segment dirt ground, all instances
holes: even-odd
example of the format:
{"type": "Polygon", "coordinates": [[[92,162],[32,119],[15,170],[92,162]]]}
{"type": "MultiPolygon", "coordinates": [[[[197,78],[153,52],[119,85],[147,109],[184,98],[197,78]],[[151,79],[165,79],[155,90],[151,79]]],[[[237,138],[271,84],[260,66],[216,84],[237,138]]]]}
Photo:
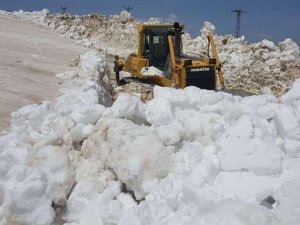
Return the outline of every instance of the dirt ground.
{"type": "Polygon", "coordinates": [[[54,31],[42,27],[10,16],[0,15],[0,106],[0,131],[9,127],[10,113],[25,105],[41,102],[45,100],[52,100],[56,97],[59,86],[59,79],[54,76],[57,73],[63,72],[70,69],[69,65],[71,60],[88,50],[82,46],[77,45],[74,41],[64,38],[54,31]]]}

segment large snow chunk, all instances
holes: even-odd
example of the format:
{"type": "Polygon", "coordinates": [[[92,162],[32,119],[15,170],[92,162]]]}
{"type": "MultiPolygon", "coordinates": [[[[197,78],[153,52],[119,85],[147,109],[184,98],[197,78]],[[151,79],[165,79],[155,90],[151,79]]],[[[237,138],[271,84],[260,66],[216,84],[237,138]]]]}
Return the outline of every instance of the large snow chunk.
{"type": "Polygon", "coordinates": [[[119,16],[121,23],[125,23],[128,22],[133,19],[130,13],[126,11],[122,11],[119,16]]]}
{"type": "Polygon", "coordinates": [[[276,47],[274,43],[268,40],[264,39],[260,44],[261,48],[265,48],[269,50],[270,51],[275,51],[276,49],[276,47]]]}
{"type": "Polygon", "coordinates": [[[16,131],[27,133],[30,139],[37,139],[46,136],[52,130],[54,123],[52,123],[56,116],[54,112],[54,103],[46,102],[40,105],[35,104],[26,106],[13,113],[12,114],[11,128],[16,131]]]}
{"type": "Polygon", "coordinates": [[[266,124],[260,123],[252,119],[251,117],[244,115],[231,127],[227,129],[218,142],[220,149],[219,155],[221,162],[221,167],[226,171],[249,170],[261,175],[271,175],[280,172],[282,168],[281,161],[281,151],[275,144],[275,139],[272,134],[267,130],[266,124]]]}
{"type": "Polygon", "coordinates": [[[145,68],[147,67],[142,68],[141,73],[142,75],[147,76],[162,76],[163,74],[163,72],[155,67],[151,66],[152,67],[149,67],[145,68]]]}
{"type": "Polygon", "coordinates": [[[181,139],[181,136],[183,132],[183,127],[177,127],[181,125],[179,124],[171,124],[169,125],[163,125],[156,128],[157,134],[160,140],[166,145],[174,145],[178,143],[181,139]]]}
{"type": "Polygon", "coordinates": [[[97,85],[95,82],[91,82],[94,84],[92,87],[90,86],[85,89],[81,88],[74,88],[66,90],[65,91],[58,99],[55,105],[55,111],[62,115],[67,115],[73,112],[79,108],[80,107],[88,106],[92,106],[96,104],[98,104],[98,94],[97,85]]]}
{"type": "Polygon", "coordinates": [[[283,138],[287,133],[288,132],[292,131],[298,127],[298,121],[296,115],[295,115],[293,107],[284,105],[282,105],[276,110],[275,114],[275,118],[274,116],[278,129],[280,135],[281,134],[283,138]]]}
{"type": "Polygon", "coordinates": [[[113,181],[109,181],[107,185],[106,183],[97,179],[90,179],[78,183],[68,201],[68,208],[69,212],[68,217],[69,221],[76,222],[83,225],[96,224],[94,225],[103,224],[108,224],[110,221],[116,224],[122,214],[124,207],[123,203],[119,200],[115,200],[121,191],[121,186],[120,182],[113,181]]]}
{"type": "Polygon", "coordinates": [[[90,200],[97,194],[103,192],[105,187],[103,183],[99,179],[95,178],[91,178],[89,179],[83,180],[78,182],[75,187],[67,202],[67,206],[69,213],[68,212],[68,217],[69,221],[79,221],[79,216],[83,208],[85,208],[90,200]]]}
{"type": "Polygon", "coordinates": [[[26,166],[17,165],[11,169],[7,176],[11,179],[7,182],[5,190],[3,206],[3,213],[6,224],[15,224],[30,225],[34,224],[43,225],[50,225],[54,217],[54,211],[51,206],[52,202],[46,194],[48,182],[47,178],[45,174],[42,170],[35,168],[26,167],[26,166]]]}
{"type": "Polygon", "coordinates": [[[203,27],[200,31],[202,35],[203,36],[205,37],[209,35],[210,34],[215,34],[215,29],[216,31],[215,25],[211,24],[213,23],[208,22],[204,22],[204,26],[203,27]]]}
{"type": "Polygon", "coordinates": [[[47,15],[50,13],[48,9],[45,8],[41,10],[41,13],[47,15]]]}
{"type": "Polygon", "coordinates": [[[300,51],[299,50],[299,46],[291,39],[287,39],[284,41],[279,43],[279,45],[278,45],[281,52],[287,52],[291,54],[291,55],[295,57],[295,59],[299,58],[300,51]]]}
{"type": "Polygon", "coordinates": [[[92,124],[96,123],[101,116],[104,110],[105,110],[104,106],[96,104],[97,105],[88,106],[84,107],[73,112],[70,116],[76,123],[88,124],[92,124]]]}
{"type": "Polygon", "coordinates": [[[220,169],[219,163],[219,159],[215,155],[216,152],[213,146],[206,147],[196,142],[184,144],[182,148],[176,155],[176,168],[178,172],[187,173],[190,175],[183,182],[187,184],[192,188],[196,188],[195,187],[199,188],[206,184],[212,184],[220,169]]]}
{"type": "Polygon", "coordinates": [[[125,93],[121,94],[120,94],[111,108],[112,112],[108,113],[112,113],[113,117],[120,118],[125,118],[131,120],[136,123],[141,124],[141,123],[145,123],[145,116],[146,118],[145,112],[144,105],[137,96],[133,96],[129,94],[125,93]]]}
{"type": "Polygon", "coordinates": [[[143,129],[127,121],[117,123],[108,130],[108,140],[112,149],[111,158],[111,164],[110,164],[117,174],[119,179],[126,183],[131,188],[136,191],[136,195],[139,199],[143,194],[140,189],[141,180],[155,177],[160,178],[165,177],[168,172],[171,160],[171,149],[164,147],[162,143],[158,140],[156,136],[147,129],[143,129]]]}
{"type": "Polygon", "coordinates": [[[68,158],[66,150],[60,147],[56,146],[46,146],[29,155],[28,164],[33,167],[42,169],[46,173],[48,180],[48,193],[52,198],[54,203],[61,206],[65,205],[68,193],[71,188],[74,181],[73,175],[69,167],[68,158]]]}
{"type": "Polygon", "coordinates": [[[102,58],[102,56],[100,52],[94,51],[90,51],[80,56],[79,73],[80,76],[91,79],[91,78],[95,79],[99,78],[103,78],[105,74],[106,63],[102,58]]]}
{"type": "Polygon", "coordinates": [[[69,134],[70,137],[73,142],[79,143],[88,137],[88,135],[94,131],[94,126],[91,124],[87,124],[87,125],[79,123],[73,128],[71,130],[69,134]]]}
{"type": "Polygon", "coordinates": [[[120,192],[120,188],[117,182],[115,182],[115,186],[119,187],[117,188],[119,189],[112,190],[111,188],[107,188],[104,192],[99,195],[94,196],[94,197],[89,203],[85,209],[83,209],[80,215],[80,224],[83,225],[88,225],[111,224],[117,224],[120,219],[122,215],[124,210],[124,206],[120,201],[116,200],[114,200],[120,192]]]}
{"type": "Polygon", "coordinates": [[[242,201],[236,200],[225,200],[217,204],[209,203],[204,204],[204,205],[199,207],[198,215],[196,214],[194,218],[186,224],[197,225],[209,225],[207,224],[216,225],[230,224],[233,225],[253,225],[251,224],[260,225],[276,225],[277,223],[276,217],[272,213],[272,212],[266,209],[259,206],[246,203],[242,201]]]}
{"type": "Polygon", "coordinates": [[[263,199],[274,194],[274,190],[275,186],[272,177],[266,176],[258,176],[252,172],[240,171],[236,172],[220,172],[216,177],[214,183],[210,186],[205,186],[202,188],[195,191],[187,185],[185,185],[185,194],[197,196],[196,201],[200,203],[212,200],[217,203],[225,199],[241,199],[241,200],[259,205],[263,199]]]}
{"type": "Polygon", "coordinates": [[[153,99],[147,103],[146,109],[147,111],[147,120],[150,124],[155,125],[166,125],[170,123],[174,118],[172,110],[170,103],[167,99],[159,98],[155,98],[153,99]]]}
{"type": "Polygon", "coordinates": [[[143,125],[139,126],[128,120],[122,120],[118,119],[110,122],[96,124],[98,130],[103,129],[103,132],[97,133],[87,139],[85,146],[90,146],[97,144],[94,148],[102,150],[97,152],[99,159],[99,163],[107,164],[116,174],[119,180],[125,183],[127,187],[135,192],[135,196],[139,199],[143,197],[144,193],[141,187],[142,180],[156,178],[160,179],[167,175],[171,164],[173,147],[165,147],[155,134],[150,128],[143,125]],[[94,137],[102,141],[96,142],[92,139],[94,137]],[[108,147],[110,152],[103,150],[108,147]]]}
{"type": "Polygon", "coordinates": [[[285,103],[292,103],[293,101],[300,100],[300,79],[297,79],[293,84],[291,90],[290,90],[285,94],[281,97],[281,101],[285,103]]]}
{"type": "Polygon", "coordinates": [[[275,198],[278,200],[278,205],[275,209],[274,207],[274,212],[278,219],[280,225],[281,224],[300,224],[300,219],[299,215],[300,207],[300,191],[299,193],[300,185],[300,176],[298,176],[293,179],[284,183],[281,187],[276,194],[275,198]]]}
{"type": "Polygon", "coordinates": [[[287,136],[284,140],[284,147],[286,151],[290,156],[298,158],[300,155],[300,129],[299,127],[296,134],[297,136],[292,138],[288,137],[287,136]]]}

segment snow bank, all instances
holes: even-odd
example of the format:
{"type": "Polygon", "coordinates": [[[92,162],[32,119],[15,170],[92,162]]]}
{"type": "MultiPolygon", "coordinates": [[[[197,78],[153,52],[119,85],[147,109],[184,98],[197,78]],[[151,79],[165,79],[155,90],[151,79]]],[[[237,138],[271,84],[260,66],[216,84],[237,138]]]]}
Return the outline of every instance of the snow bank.
{"type": "MultiPolygon", "coordinates": [[[[298,78],[300,73],[299,68],[299,48],[296,43],[289,39],[279,43],[277,47],[273,42],[267,40],[257,43],[250,43],[246,42],[244,37],[239,38],[235,38],[230,35],[221,36],[215,35],[215,39],[221,62],[223,64],[223,68],[225,79],[225,84],[227,88],[233,88],[246,90],[253,93],[262,93],[266,88],[272,91],[275,95],[279,96],[287,92],[290,88],[293,82],[298,78]]],[[[204,51],[205,51],[207,42],[206,37],[206,32],[215,32],[215,28],[213,25],[206,22],[201,32],[201,35],[193,39],[187,34],[183,36],[184,51],[188,53],[198,55],[204,51]]]]}
{"type": "Polygon", "coordinates": [[[154,87],[154,98],[146,103],[141,102],[140,98],[129,94],[120,94],[113,105],[99,104],[98,93],[108,97],[107,90],[98,85],[106,76],[105,63],[98,52],[90,52],[81,56],[78,70],[57,75],[64,79],[63,88],[57,101],[23,107],[13,114],[12,132],[0,138],[0,170],[1,176],[0,185],[1,221],[5,224],[51,224],[54,219],[59,224],[176,224],[269,224],[299,224],[300,220],[298,213],[300,200],[298,192],[300,163],[299,110],[300,93],[299,88],[300,80],[296,81],[290,91],[279,99],[271,95],[252,96],[243,98],[220,92],[214,92],[191,87],[181,90],[158,87],[154,87]]]}
{"type": "MultiPolygon", "coordinates": [[[[120,188],[115,194],[109,194],[108,201],[93,200],[107,191],[97,190],[101,185],[96,186],[86,193],[93,193],[94,197],[86,197],[80,202],[89,202],[76,218],[70,217],[71,222],[84,223],[89,219],[107,224],[172,224],[221,224],[225,221],[241,224],[277,224],[277,221],[288,224],[297,224],[299,220],[295,213],[297,206],[297,191],[289,190],[282,192],[285,185],[297,179],[299,166],[299,155],[290,155],[287,151],[280,127],[276,119],[276,112],[283,107],[287,109],[299,99],[298,90],[293,88],[283,99],[288,103],[280,102],[272,96],[257,96],[242,98],[222,93],[215,93],[194,88],[188,88],[184,90],[175,90],[156,87],[153,100],[145,104],[135,97],[128,95],[120,95],[112,108],[107,108],[95,127],[95,131],[85,140],[81,149],[84,158],[78,165],[78,177],[80,181],[95,178],[102,180],[101,174],[106,174],[108,168],[112,169],[115,175],[113,179],[125,184],[128,190],[132,190],[136,199],[146,198],[137,207],[133,204],[128,208],[116,196],[120,195],[120,188]],[[260,205],[269,195],[275,199],[273,211],[260,205]],[[111,211],[100,211],[109,206],[111,211]],[[83,179],[81,171],[87,171],[83,179]],[[289,213],[288,207],[293,207],[289,213]]],[[[68,207],[70,215],[78,215],[82,205],[68,207]]],[[[298,133],[297,126],[289,128],[292,134],[298,133]]],[[[73,192],[69,200],[72,205],[73,192]]],[[[295,142],[299,142],[296,137],[295,142]]]]}
{"type": "MultiPolygon", "coordinates": [[[[78,215],[69,221],[84,225],[88,221],[100,221],[104,224],[221,224],[227,223],[244,225],[249,224],[299,224],[300,218],[297,213],[299,206],[298,186],[299,168],[299,144],[298,129],[299,119],[296,115],[299,109],[298,102],[300,98],[298,88],[299,80],[281,100],[269,95],[254,96],[242,98],[223,93],[217,93],[190,87],[183,90],[155,87],[153,100],[143,104],[137,97],[126,94],[120,95],[112,107],[105,110],[95,126],[95,130],[83,143],[81,150],[84,158],[78,165],[77,177],[81,181],[90,179],[103,180],[102,176],[110,169],[114,175],[110,178],[123,184],[121,191],[131,191],[135,200],[143,200],[136,206],[130,197],[130,208],[116,196],[121,194],[120,189],[114,194],[109,194],[106,201],[98,200],[107,191],[103,185],[94,186],[88,193],[93,193],[80,201],[86,203],[68,209],[70,215],[78,215]],[[286,143],[293,143],[293,150],[288,149],[292,146],[286,143]],[[102,211],[108,206],[110,211],[102,211]],[[268,199],[273,199],[270,204],[268,199]]],[[[73,192],[69,200],[71,205],[73,196],[73,192]]]]}
{"type": "Polygon", "coordinates": [[[24,11],[22,10],[11,12],[0,10],[1,15],[2,14],[11,15],[15,17],[21,18],[24,20],[40,24],[40,25],[44,25],[45,23],[45,18],[49,15],[49,11],[48,9],[44,9],[40,11],[24,11]]]}
{"type": "Polygon", "coordinates": [[[106,65],[99,52],[89,52],[81,56],[79,71],[75,71],[57,75],[64,79],[64,85],[56,102],[45,102],[39,105],[35,104],[23,107],[12,114],[11,131],[8,135],[0,137],[0,182],[1,224],[51,224],[55,214],[52,206],[61,207],[66,205],[67,198],[75,180],[75,173],[72,167],[71,149],[76,148],[76,144],[86,138],[93,130],[94,125],[100,117],[105,107],[111,104],[109,92],[104,86],[110,86],[104,81],[106,77],[106,65]]]}

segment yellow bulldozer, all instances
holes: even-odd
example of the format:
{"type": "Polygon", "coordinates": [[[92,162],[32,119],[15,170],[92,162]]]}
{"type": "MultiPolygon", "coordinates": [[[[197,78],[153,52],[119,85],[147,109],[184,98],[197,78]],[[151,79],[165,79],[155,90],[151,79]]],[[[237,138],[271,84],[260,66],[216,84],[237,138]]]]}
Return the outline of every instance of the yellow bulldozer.
{"type": "Polygon", "coordinates": [[[123,60],[116,55],[114,63],[114,70],[116,74],[116,79],[118,84],[127,83],[135,81],[163,86],[167,87],[184,88],[188,86],[195,86],[202,89],[215,90],[217,89],[217,82],[219,79],[222,89],[224,89],[224,80],[222,71],[213,36],[210,34],[207,36],[208,46],[206,53],[195,56],[186,55],[182,51],[182,37],[184,26],[176,22],[172,25],[163,25],[137,24],[138,39],[138,46],[137,53],[133,53],[125,60],[123,60]],[[161,71],[161,74],[156,74],[146,75],[142,72],[149,67],[154,67],[161,71]],[[122,70],[130,73],[132,77],[120,79],[119,77],[122,70]]]}

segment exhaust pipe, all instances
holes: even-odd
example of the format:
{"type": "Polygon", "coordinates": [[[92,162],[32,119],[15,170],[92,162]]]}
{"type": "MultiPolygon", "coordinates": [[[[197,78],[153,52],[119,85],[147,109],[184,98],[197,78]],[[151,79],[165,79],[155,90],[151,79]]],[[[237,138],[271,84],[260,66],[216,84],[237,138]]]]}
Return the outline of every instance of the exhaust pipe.
{"type": "Polygon", "coordinates": [[[180,24],[177,22],[175,22],[174,25],[175,33],[174,31],[174,36],[175,42],[174,40],[175,47],[174,45],[175,56],[178,57],[180,56],[181,50],[181,35],[182,29],[181,31],[180,24]]]}

